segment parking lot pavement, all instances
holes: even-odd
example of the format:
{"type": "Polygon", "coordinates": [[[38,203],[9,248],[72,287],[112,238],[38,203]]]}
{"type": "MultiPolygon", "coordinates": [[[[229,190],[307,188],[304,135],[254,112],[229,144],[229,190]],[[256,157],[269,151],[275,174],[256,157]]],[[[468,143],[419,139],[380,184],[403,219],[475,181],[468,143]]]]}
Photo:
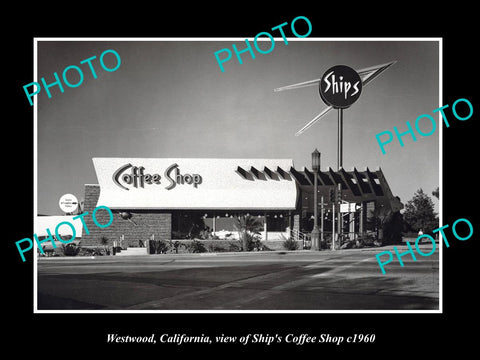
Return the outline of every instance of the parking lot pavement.
{"type": "Polygon", "coordinates": [[[174,310],[213,311],[272,310],[276,311],[357,310],[439,310],[439,262],[438,249],[433,255],[413,261],[410,256],[403,256],[404,268],[395,261],[387,265],[385,276],[380,270],[375,255],[387,248],[311,252],[307,251],[214,254],[154,255],[146,256],[51,259],[39,259],[37,292],[38,310],[94,310],[165,311],[174,310]]]}

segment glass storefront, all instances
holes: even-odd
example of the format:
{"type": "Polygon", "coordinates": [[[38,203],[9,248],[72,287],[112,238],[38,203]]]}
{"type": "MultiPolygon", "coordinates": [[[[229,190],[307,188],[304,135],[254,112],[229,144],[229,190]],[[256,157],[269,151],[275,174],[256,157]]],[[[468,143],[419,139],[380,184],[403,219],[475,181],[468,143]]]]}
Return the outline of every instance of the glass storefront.
{"type": "Polygon", "coordinates": [[[202,239],[206,239],[216,237],[223,238],[227,238],[237,233],[241,224],[238,218],[245,217],[250,218],[258,232],[265,232],[265,220],[267,232],[285,232],[290,225],[289,216],[288,212],[271,212],[265,213],[241,211],[243,212],[215,211],[202,211],[180,210],[172,212],[172,239],[191,239],[195,238],[202,239]]]}

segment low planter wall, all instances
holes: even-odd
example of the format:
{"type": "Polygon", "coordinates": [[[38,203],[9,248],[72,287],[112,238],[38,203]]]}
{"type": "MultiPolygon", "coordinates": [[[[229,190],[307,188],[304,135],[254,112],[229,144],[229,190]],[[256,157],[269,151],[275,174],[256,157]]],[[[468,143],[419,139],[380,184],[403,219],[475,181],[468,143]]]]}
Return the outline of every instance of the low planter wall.
{"type": "MultiPolygon", "coordinates": [[[[204,252],[234,252],[241,251],[242,244],[240,240],[231,239],[233,240],[188,240],[183,239],[179,240],[164,241],[161,246],[151,244],[150,239],[145,243],[150,254],[161,253],[181,253],[204,252]]],[[[270,241],[261,241],[261,251],[284,250],[283,241],[279,240],[274,240],[270,241]]],[[[297,241],[298,249],[302,249],[303,243],[302,241],[297,241]]]]}

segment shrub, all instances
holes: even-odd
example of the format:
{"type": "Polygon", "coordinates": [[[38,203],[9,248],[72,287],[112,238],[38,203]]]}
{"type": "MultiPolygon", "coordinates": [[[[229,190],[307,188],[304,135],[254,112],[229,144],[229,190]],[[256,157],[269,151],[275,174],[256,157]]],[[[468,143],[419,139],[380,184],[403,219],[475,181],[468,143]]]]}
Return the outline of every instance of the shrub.
{"type": "Polygon", "coordinates": [[[261,238],[260,235],[255,234],[247,233],[247,251],[260,251],[262,248],[261,238]]]}
{"type": "Polygon", "coordinates": [[[169,243],[163,240],[150,240],[148,241],[149,245],[149,253],[152,254],[162,254],[166,253],[169,249],[170,248],[169,243]]]}
{"type": "Polygon", "coordinates": [[[365,233],[363,236],[361,235],[358,236],[359,247],[374,247],[377,240],[375,233],[365,233]]]}
{"type": "Polygon", "coordinates": [[[100,247],[86,247],[78,246],[78,251],[77,255],[80,256],[102,256],[106,255],[106,251],[104,248],[100,247]]]}
{"type": "Polygon", "coordinates": [[[106,255],[110,255],[110,250],[108,248],[109,239],[106,236],[102,236],[100,240],[101,245],[104,246],[104,252],[105,250],[106,255]]]}
{"type": "Polygon", "coordinates": [[[253,233],[246,231],[242,232],[244,233],[240,233],[240,238],[239,243],[238,241],[240,251],[258,251],[262,250],[263,246],[261,240],[261,236],[258,234],[253,233]],[[242,248],[244,247],[244,241],[241,239],[245,239],[246,249],[242,248]]]}
{"type": "Polygon", "coordinates": [[[228,252],[238,252],[242,250],[242,247],[240,242],[234,243],[233,242],[229,244],[228,252]]]}
{"type": "Polygon", "coordinates": [[[210,252],[219,252],[226,251],[225,247],[220,244],[211,243],[207,245],[209,253],[210,252]]]}
{"type": "Polygon", "coordinates": [[[281,235],[282,239],[284,239],[283,243],[283,247],[287,250],[298,250],[299,245],[298,245],[297,241],[291,238],[292,237],[286,238],[282,233],[281,235]]]}
{"type": "Polygon", "coordinates": [[[74,243],[70,243],[65,245],[62,244],[63,254],[66,256],[75,256],[79,253],[80,249],[81,248],[77,247],[74,243]]]}
{"type": "Polygon", "coordinates": [[[193,253],[202,253],[207,252],[207,250],[205,246],[202,242],[195,240],[194,240],[190,243],[185,245],[187,251],[193,253]]]}
{"type": "Polygon", "coordinates": [[[38,252],[40,256],[44,256],[48,257],[53,256],[59,256],[55,249],[48,249],[44,246],[42,247],[43,253],[38,249],[38,252]]]}
{"type": "Polygon", "coordinates": [[[184,245],[182,244],[178,241],[174,241],[176,242],[173,242],[172,247],[173,245],[173,251],[174,249],[175,253],[178,253],[178,251],[181,245],[184,245]]]}

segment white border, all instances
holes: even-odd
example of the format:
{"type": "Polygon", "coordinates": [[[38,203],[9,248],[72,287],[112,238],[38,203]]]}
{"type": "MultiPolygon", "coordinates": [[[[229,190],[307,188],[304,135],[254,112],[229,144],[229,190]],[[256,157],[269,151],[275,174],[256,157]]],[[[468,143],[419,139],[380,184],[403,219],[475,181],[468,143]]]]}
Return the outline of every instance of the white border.
{"type": "MultiPolygon", "coordinates": [[[[443,313],[443,252],[442,239],[439,239],[439,309],[435,310],[38,310],[37,287],[37,245],[34,240],[33,254],[34,284],[33,288],[34,294],[34,313],[103,313],[116,314],[135,313],[139,314],[156,313],[164,313],[199,314],[206,313],[210,314],[227,313],[246,313],[311,314],[323,313],[352,314],[364,313],[368,314],[415,313],[428,313],[439,314],[443,313]]],[[[150,41],[154,42],[163,41],[203,41],[207,42],[214,41],[253,41],[254,37],[211,37],[207,38],[159,37],[148,38],[128,37],[113,38],[97,37],[74,37],[68,38],[56,37],[33,38],[33,46],[34,82],[38,82],[37,64],[38,58],[38,41],[136,41],[150,41]]],[[[412,41],[437,41],[439,45],[439,107],[443,106],[443,38],[439,37],[372,37],[350,38],[339,37],[323,38],[316,37],[294,38],[287,37],[287,41],[322,41],[326,42],[335,41],[412,41]]],[[[38,205],[37,200],[38,189],[37,184],[37,149],[38,145],[37,138],[37,127],[38,123],[37,110],[37,101],[34,100],[34,169],[33,183],[34,196],[33,217],[35,230],[38,205]]],[[[443,126],[439,126],[439,225],[443,227],[443,183],[442,179],[443,169],[443,126]]],[[[258,38],[257,41],[270,41],[270,38],[258,38]]],[[[282,37],[275,37],[274,41],[283,41],[282,37]]],[[[439,125],[443,121],[439,111],[439,125]]]]}
{"type": "MultiPolygon", "coordinates": [[[[38,144],[38,133],[37,129],[38,123],[38,114],[37,99],[35,98],[33,106],[34,106],[34,122],[33,120],[34,128],[34,170],[33,179],[34,201],[33,214],[34,232],[37,227],[38,201],[37,195],[38,193],[38,171],[37,160],[38,150],[37,152],[38,144]]],[[[37,292],[37,278],[38,280],[37,267],[38,260],[37,253],[37,242],[32,240],[34,244],[33,249],[33,261],[34,277],[33,281],[34,285],[34,299],[33,303],[34,307],[34,312],[41,312],[41,310],[38,310],[37,292]]],[[[33,52],[34,56],[33,63],[34,64],[33,81],[37,83],[38,75],[37,65],[38,61],[38,53],[37,40],[35,37],[33,45],[34,45],[33,52]]]]}

